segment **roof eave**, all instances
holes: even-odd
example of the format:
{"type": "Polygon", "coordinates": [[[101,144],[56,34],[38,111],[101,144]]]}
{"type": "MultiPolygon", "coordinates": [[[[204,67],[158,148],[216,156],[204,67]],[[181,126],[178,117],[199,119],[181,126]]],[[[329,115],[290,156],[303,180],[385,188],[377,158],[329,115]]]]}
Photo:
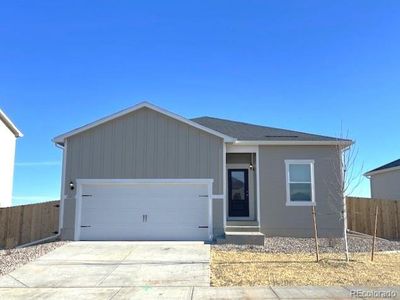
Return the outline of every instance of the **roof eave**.
{"type": "Polygon", "coordinates": [[[13,123],[1,109],[0,110],[0,118],[9,129],[15,136],[16,138],[21,137],[23,137],[23,134],[13,123]]]}
{"type": "Polygon", "coordinates": [[[367,177],[380,174],[394,171],[399,170],[400,170],[400,166],[394,166],[396,167],[392,167],[378,170],[374,171],[374,170],[364,173],[363,175],[367,177]]]}

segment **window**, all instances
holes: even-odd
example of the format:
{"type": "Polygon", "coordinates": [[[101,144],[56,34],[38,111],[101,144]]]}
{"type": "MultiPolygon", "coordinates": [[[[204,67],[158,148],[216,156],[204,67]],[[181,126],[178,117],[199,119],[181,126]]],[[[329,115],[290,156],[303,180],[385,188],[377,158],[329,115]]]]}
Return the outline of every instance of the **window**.
{"type": "Polygon", "coordinates": [[[287,194],[286,205],[290,206],[294,206],[315,205],[314,184],[314,160],[285,160],[286,170],[286,192],[287,194]]]}

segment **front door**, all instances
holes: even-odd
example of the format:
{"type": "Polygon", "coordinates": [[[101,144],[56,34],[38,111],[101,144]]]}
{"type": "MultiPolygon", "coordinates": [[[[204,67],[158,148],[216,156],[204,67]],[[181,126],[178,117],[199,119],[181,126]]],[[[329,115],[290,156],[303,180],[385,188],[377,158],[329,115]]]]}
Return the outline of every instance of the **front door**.
{"type": "Polygon", "coordinates": [[[249,201],[248,178],[248,169],[228,169],[228,187],[229,217],[249,217],[249,201]]]}

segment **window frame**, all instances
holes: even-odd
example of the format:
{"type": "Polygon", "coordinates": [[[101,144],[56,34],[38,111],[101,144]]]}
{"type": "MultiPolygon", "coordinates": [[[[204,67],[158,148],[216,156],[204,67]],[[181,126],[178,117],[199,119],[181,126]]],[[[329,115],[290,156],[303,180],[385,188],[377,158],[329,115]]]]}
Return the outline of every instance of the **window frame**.
{"type": "MultiPolygon", "coordinates": [[[[314,166],[314,160],[296,159],[292,159],[288,160],[285,160],[285,164],[286,186],[286,206],[314,206],[316,205],[315,198],[315,189],[314,166]],[[302,182],[307,184],[311,183],[311,201],[292,201],[290,198],[290,182],[290,176],[289,172],[290,172],[289,166],[294,164],[303,165],[309,165],[310,167],[310,172],[311,182],[302,182]]],[[[300,182],[292,182],[295,183],[302,183],[300,182]]]]}

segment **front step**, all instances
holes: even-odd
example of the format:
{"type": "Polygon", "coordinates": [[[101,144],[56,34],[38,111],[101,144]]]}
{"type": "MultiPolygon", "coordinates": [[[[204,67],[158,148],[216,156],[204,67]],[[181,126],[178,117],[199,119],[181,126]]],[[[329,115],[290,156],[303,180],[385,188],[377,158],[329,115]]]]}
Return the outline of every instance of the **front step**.
{"type": "Polygon", "coordinates": [[[230,232],[258,232],[260,231],[260,227],[258,226],[250,226],[244,225],[246,226],[240,225],[236,225],[234,226],[227,226],[225,227],[225,231],[230,232]]]}
{"type": "Polygon", "coordinates": [[[229,220],[227,221],[226,222],[226,226],[259,226],[259,225],[258,221],[248,220],[229,220]]]}
{"type": "Polygon", "coordinates": [[[260,232],[232,232],[226,231],[225,234],[225,238],[223,239],[217,239],[217,244],[229,244],[244,245],[248,244],[249,245],[264,245],[264,236],[265,235],[260,232]]]}

